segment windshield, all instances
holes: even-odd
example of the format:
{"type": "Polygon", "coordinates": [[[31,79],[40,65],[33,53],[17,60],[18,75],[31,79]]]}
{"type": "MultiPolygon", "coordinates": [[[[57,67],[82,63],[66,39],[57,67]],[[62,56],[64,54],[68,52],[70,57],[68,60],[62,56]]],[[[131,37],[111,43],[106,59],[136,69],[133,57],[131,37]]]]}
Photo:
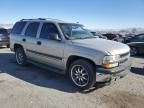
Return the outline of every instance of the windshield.
{"type": "Polygon", "coordinates": [[[82,25],[78,24],[71,24],[61,23],[60,26],[64,35],[66,38],[66,39],[70,40],[77,39],[84,39],[91,38],[95,38],[88,30],[84,29],[82,25]]]}

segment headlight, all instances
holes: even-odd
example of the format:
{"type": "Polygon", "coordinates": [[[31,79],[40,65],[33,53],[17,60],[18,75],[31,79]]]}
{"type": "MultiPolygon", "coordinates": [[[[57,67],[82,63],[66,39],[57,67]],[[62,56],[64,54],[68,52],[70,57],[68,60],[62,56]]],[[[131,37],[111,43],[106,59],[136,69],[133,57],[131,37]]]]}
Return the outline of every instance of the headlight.
{"type": "Polygon", "coordinates": [[[101,65],[105,68],[109,68],[116,67],[119,65],[118,62],[120,58],[120,56],[119,55],[115,55],[113,56],[105,56],[103,60],[103,65],[101,65]]]}
{"type": "Polygon", "coordinates": [[[117,62],[119,61],[120,57],[119,55],[114,55],[116,56],[105,56],[103,60],[103,64],[107,64],[117,62]]]}

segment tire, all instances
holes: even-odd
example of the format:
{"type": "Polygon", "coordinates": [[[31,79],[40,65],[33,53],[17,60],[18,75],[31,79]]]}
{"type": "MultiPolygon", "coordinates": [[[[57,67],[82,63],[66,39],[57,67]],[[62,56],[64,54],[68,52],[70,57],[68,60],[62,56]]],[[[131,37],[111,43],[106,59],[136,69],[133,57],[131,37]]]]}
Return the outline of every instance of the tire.
{"type": "Polygon", "coordinates": [[[77,60],[72,63],[69,68],[69,76],[74,85],[75,86],[82,90],[88,89],[92,87],[93,87],[96,82],[96,74],[95,70],[93,66],[89,61],[80,59],[81,60],[77,60]]]}
{"type": "Polygon", "coordinates": [[[26,60],[26,56],[24,51],[23,48],[20,47],[16,49],[15,54],[15,58],[18,65],[25,66],[27,64],[26,60]]]}
{"type": "Polygon", "coordinates": [[[138,55],[138,49],[135,47],[130,47],[130,54],[131,56],[135,56],[138,55]]]}

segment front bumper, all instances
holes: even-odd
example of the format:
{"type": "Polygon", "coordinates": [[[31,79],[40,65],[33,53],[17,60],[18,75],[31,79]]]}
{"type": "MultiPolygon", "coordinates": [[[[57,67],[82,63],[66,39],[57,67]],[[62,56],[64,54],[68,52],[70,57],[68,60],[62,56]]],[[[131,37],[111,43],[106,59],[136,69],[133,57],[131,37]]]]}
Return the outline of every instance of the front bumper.
{"type": "Polygon", "coordinates": [[[114,77],[116,81],[117,78],[121,78],[125,76],[130,72],[131,66],[131,61],[130,60],[128,61],[124,64],[119,66],[120,67],[116,67],[111,69],[105,69],[100,67],[95,70],[97,70],[96,73],[96,81],[99,82],[107,82],[113,80],[114,77]]]}

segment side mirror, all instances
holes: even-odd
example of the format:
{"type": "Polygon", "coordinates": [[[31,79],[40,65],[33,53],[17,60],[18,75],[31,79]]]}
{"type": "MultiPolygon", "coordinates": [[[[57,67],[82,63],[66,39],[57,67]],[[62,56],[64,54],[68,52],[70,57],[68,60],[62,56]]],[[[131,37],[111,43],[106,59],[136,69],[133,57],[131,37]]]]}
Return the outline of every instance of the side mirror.
{"type": "Polygon", "coordinates": [[[60,39],[58,34],[54,33],[49,33],[48,36],[49,39],[54,40],[61,41],[61,39],[60,39]]]}

